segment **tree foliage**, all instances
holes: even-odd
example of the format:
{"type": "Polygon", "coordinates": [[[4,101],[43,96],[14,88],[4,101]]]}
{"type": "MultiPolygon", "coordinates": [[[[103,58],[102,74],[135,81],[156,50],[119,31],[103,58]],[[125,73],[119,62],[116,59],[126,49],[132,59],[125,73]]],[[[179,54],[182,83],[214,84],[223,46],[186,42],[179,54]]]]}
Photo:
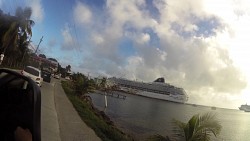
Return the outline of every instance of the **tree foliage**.
{"type": "Polygon", "coordinates": [[[69,72],[71,71],[71,65],[67,65],[66,67],[66,71],[69,72]]]}
{"type": "Polygon", "coordinates": [[[76,94],[79,96],[82,96],[90,92],[93,92],[95,88],[95,81],[92,79],[90,79],[81,73],[74,73],[72,76],[72,78],[74,86],[73,85],[76,94]]]}
{"type": "Polygon", "coordinates": [[[107,86],[107,79],[108,78],[104,77],[101,79],[100,86],[102,88],[106,88],[107,86]]]}
{"type": "Polygon", "coordinates": [[[29,42],[30,44],[30,39],[32,36],[32,26],[34,25],[34,21],[30,20],[30,19],[32,12],[31,8],[29,7],[24,8],[18,7],[16,10],[15,15],[6,14],[0,10],[0,52],[4,52],[5,56],[13,60],[21,60],[23,61],[27,59],[26,55],[30,53],[30,51],[28,48],[29,42]]]}
{"type": "Polygon", "coordinates": [[[46,55],[42,54],[37,55],[42,58],[45,58],[46,60],[46,55]]]}
{"type": "Polygon", "coordinates": [[[216,138],[218,134],[219,135],[220,132],[222,127],[218,121],[216,119],[216,115],[211,113],[206,113],[202,115],[198,114],[195,115],[186,123],[176,120],[174,120],[174,124],[177,126],[177,130],[175,130],[175,135],[185,140],[186,141],[210,141],[212,135],[214,135],[216,138]]]}
{"type": "Polygon", "coordinates": [[[165,137],[161,135],[154,135],[148,138],[149,141],[210,141],[212,136],[213,136],[217,137],[220,133],[222,127],[219,122],[216,118],[216,115],[212,113],[207,113],[200,115],[201,114],[197,114],[191,117],[187,123],[179,121],[174,119],[173,121],[174,127],[173,131],[174,135],[170,138],[167,136],[165,137]]]}

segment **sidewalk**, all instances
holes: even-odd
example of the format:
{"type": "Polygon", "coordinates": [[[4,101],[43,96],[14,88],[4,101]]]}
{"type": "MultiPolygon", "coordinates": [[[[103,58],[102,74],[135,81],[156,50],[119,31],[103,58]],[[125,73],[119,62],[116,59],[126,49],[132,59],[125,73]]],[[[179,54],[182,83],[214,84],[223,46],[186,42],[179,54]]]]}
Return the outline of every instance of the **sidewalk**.
{"type": "Polygon", "coordinates": [[[61,141],[101,141],[101,139],[96,135],[94,131],[90,128],[82,121],[77,112],[74,108],[72,104],[67,97],[60,83],[58,82],[57,81],[54,88],[55,90],[55,102],[57,114],[58,118],[59,126],[61,141]]]}
{"type": "Polygon", "coordinates": [[[54,99],[54,85],[51,83],[44,83],[42,87],[41,88],[41,127],[41,140],[44,141],[61,141],[60,136],[59,125],[58,120],[58,116],[56,110],[54,99]]]}

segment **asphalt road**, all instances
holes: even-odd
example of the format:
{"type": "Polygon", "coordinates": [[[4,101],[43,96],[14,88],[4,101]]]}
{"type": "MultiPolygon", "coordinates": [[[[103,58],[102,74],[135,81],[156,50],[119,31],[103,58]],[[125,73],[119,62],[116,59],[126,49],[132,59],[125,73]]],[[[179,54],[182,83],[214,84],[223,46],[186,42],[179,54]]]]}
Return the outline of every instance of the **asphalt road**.
{"type": "Polygon", "coordinates": [[[101,141],[101,139],[96,135],[94,131],[85,124],[81,119],[71,103],[68,99],[63,90],[61,86],[61,84],[59,80],[52,78],[51,83],[44,82],[42,85],[41,90],[41,135],[42,141],[101,141]]]}

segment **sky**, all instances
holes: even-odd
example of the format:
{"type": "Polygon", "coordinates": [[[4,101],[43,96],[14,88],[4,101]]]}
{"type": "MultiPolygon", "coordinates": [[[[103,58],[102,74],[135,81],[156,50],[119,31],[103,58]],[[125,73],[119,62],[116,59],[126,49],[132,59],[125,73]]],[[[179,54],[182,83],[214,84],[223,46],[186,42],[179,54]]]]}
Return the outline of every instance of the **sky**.
{"type": "Polygon", "coordinates": [[[164,77],[167,82],[180,87],[184,88],[189,96],[189,103],[237,109],[241,104],[250,103],[250,59],[248,59],[250,52],[249,42],[250,24],[250,2],[247,0],[176,0],[122,0],[0,0],[0,8],[6,13],[13,14],[16,7],[20,6],[24,7],[27,6],[31,7],[33,11],[31,19],[35,21],[33,29],[32,44],[35,49],[43,35],[43,40],[40,45],[38,52],[57,59],[62,66],[71,65],[74,72],[80,72],[94,76],[109,76],[121,77],[139,81],[150,82],[159,77],[164,77]]]}

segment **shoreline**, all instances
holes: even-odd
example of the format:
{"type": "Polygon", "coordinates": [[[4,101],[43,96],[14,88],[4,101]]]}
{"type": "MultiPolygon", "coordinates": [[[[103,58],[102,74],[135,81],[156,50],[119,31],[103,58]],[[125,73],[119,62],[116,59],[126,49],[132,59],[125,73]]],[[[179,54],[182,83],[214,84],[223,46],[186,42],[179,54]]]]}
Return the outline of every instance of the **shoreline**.
{"type": "MultiPolygon", "coordinates": [[[[181,103],[168,100],[160,99],[147,96],[135,94],[135,93],[123,91],[124,90],[112,90],[109,92],[116,92],[123,93],[120,95],[124,94],[133,95],[149,98],[151,99],[155,99],[159,100],[173,103],[180,104],[188,105],[196,107],[203,107],[210,108],[214,107],[218,109],[229,110],[240,110],[236,108],[237,109],[229,108],[228,108],[213,106],[204,105],[191,103],[186,102],[188,103],[181,103]]],[[[92,92],[96,94],[105,95],[97,92],[96,92],[92,92]]],[[[101,92],[103,91],[99,90],[97,90],[101,92]]]]}
{"type": "Polygon", "coordinates": [[[115,140],[128,141],[133,141],[134,139],[129,135],[124,132],[117,127],[114,123],[105,113],[105,112],[98,109],[93,106],[92,100],[87,100],[87,99],[91,98],[86,95],[84,95],[80,97],[74,94],[73,90],[70,88],[70,84],[68,82],[62,81],[62,85],[65,92],[68,98],[71,102],[83,121],[84,122],[91,128],[94,130],[98,137],[99,137],[104,141],[108,141],[112,140],[117,141],[115,140]]]}

